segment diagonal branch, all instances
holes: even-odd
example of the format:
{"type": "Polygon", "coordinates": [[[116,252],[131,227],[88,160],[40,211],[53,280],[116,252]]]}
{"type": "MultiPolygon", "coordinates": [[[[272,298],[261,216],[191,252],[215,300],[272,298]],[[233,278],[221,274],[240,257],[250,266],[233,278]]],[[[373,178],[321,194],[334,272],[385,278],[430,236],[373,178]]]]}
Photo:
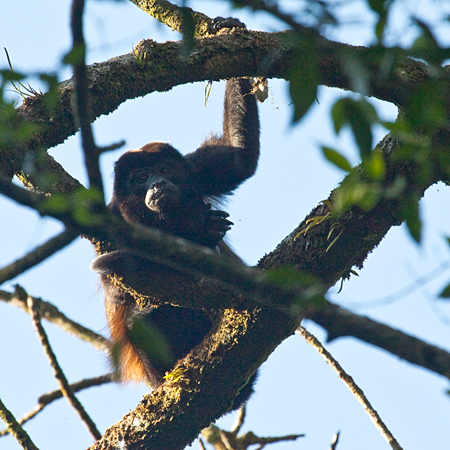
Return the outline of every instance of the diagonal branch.
{"type": "Polygon", "coordinates": [[[362,390],[355,382],[351,376],[345,372],[341,366],[323,346],[314,335],[307,331],[304,327],[301,326],[297,328],[296,332],[304,338],[308,344],[314,347],[317,351],[325,360],[330,367],[335,371],[352,393],[363,406],[365,410],[376,427],[392,448],[394,450],[402,450],[402,448],[380,417],[376,410],[372,406],[362,390]]]}
{"type": "Polygon", "coordinates": [[[78,232],[72,229],[67,229],[44,244],[38,247],[27,255],[0,269],[0,285],[7,281],[12,279],[40,263],[72,242],[75,238],[79,236],[78,232]]]}
{"type": "MultiPolygon", "coordinates": [[[[110,353],[110,344],[107,339],[91,330],[70,319],[65,315],[54,305],[41,299],[33,297],[34,304],[41,317],[57,325],[66,332],[91,344],[99,350],[105,353],[110,353]]],[[[9,293],[0,289],[0,300],[20,308],[26,312],[30,313],[27,302],[28,295],[22,287],[16,285],[15,293],[9,293]]]]}
{"type": "Polygon", "coordinates": [[[445,350],[414,337],[364,316],[357,315],[348,310],[336,305],[329,303],[325,309],[315,312],[308,318],[324,328],[328,333],[328,342],[341,337],[353,337],[383,349],[413,364],[427,369],[450,379],[450,354],[445,350]]]}
{"type": "Polygon", "coordinates": [[[49,360],[55,376],[60,386],[62,393],[77,412],[84,423],[85,423],[93,437],[97,440],[101,438],[101,434],[97,429],[92,419],[87,413],[81,403],[74,394],[63,371],[62,370],[50,345],[48,338],[42,325],[39,313],[35,306],[32,296],[27,298],[28,306],[31,312],[32,320],[45,352],[49,360]]]}
{"type": "MultiPolygon", "coordinates": [[[[63,392],[59,389],[42,395],[38,399],[38,404],[30,411],[17,421],[21,426],[32,419],[47,406],[51,404],[54,401],[63,397],[63,392]]],[[[70,385],[71,389],[74,393],[95,386],[100,386],[112,382],[112,374],[108,374],[106,375],[100,376],[88,379],[81,380],[70,385]]],[[[8,429],[0,430],[0,437],[8,435],[9,433],[8,429]]]]}
{"type": "Polygon", "coordinates": [[[0,398],[0,418],[4,421],[7,426],[7,430],[13,435],[22,447],[23,449],[28,450],[38,450],[26,431],[21,426],[13,415],[7,408],[4,404],[0,398]]]}

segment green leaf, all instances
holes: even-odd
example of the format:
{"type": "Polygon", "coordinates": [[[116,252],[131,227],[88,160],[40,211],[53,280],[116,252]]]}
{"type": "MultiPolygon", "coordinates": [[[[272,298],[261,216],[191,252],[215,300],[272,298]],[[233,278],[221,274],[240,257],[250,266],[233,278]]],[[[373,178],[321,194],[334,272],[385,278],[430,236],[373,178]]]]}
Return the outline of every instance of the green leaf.
{"type": "Polygon", "coordinates": [[[412,96],[407,107],[407,120],[410,121],[414,129],[421,128],[423,132],[434,133],[436,128],[447,124],[448,118],[446,99],[446,93],[441,81],[436,80],[432,80],[415,91],[412,96]]]}
{"type": "Polygon", "coordinates": [[[299,271],[299,270],[289,266],[284,266],[282,267],[276,268],[265,271],[265,275],[267,280],[281,285],[290,286],[297,285],[301,285],[305,287],[320,286],[320,283],[317,278],[309,274],[299,271]]]}
{"type": "Polygon", "coordinates": [[[41,80],[45,82],[49,86],[45,98],[46,104],[51,110],[56,107],[59,98],[58,81],[57,75],[53,74],[41,73],[39,76],[41,80]]]}
{"type": "Polygon", "coordinates": [[[407,228],[412,238],[419,244],[421,240],[421,225],[419,205],[419,200],[415,198],[411,197],[405,201],[403,209],[403,214],[405,218],[407,228]]]}
{"type": "Polygon", "coordinates": [[[6,82],[23,80],[26,76],[20,73],[10,70],[6,69],[2,69],[0,72],[2,79],[6,82]]]}
{"type": "Polygon", "coordinates": [[[381,43],[383,35],[387,22],[387,18],[391,4],[392,4],[392,0],[368,0],[369,7],[378,15],[378,20],[375,29],[376,35],[379,43],[381,43]]]}
{"type": "Polygon", "coordinates": [[[325,289],[321,282],[315,277],[311,275],[300,271],[292,267],[284,266],[285,267],[276,268],[265,271],[265,276],[267,280],[282,286],[300,286],[304,289],[300,297],[291,299],[288,303],[283,305],[291,308],[295,306],[302,308],[306,306],[311,306],[319,308],[324,307],[325,304],[324,299],[325,289]]]}
{"type": "Polygon", "coordinates": [[[367,176],[376,181],[380,181],[384,180],[386,171],[385,164],[384,154],[378,151],[373,151],[370,156],[363,160],[362,165],[367,176]]]}
{"type": "Polygon", "coordinates": [[[373,137],[371,127],[372,122],[366,110],[370,106],[365,100],[351,103],[348,104],[347,114],[347,118],[355,138],[355,140],[359,148],[362,159],[370,155],[373,147],[373,137]]]}
{"type": "Polygon", "coordinates": [[[322,146],[322,151],[325,158],[337,167],[342,170],[346,172],[350,172],[352,168],[350,163],[344,155],[337,151],[331,148],[326,146],[322,146]]]}
{"type": "Polygon", "coordinates": [[[376,13],[380,15],[385,14],[385,3],[390,3],[383,0],[368,0],[369,7],[376,13]]]}
{"type": "Polygon", "coordinates": [[[72,209],[72,216],[78,224],[90,226],[101,221],[101,217],[96,212],[96,207],[102,204],[102,194],[93,188],[85,189],[81,188],[70,198],[73,202],[72,209]]]}
{"type": "Polygon", "coordinates": [[[334,194],[333,205],[336,215],[340,215],[355,205],[357,205],[364,210],[368,211],[374,208],[383,194],[383,190],[379,182],[374,182],[369,183],[365,180],[361,179],[361,173],[358,171],[352,171],[349,175],[345,177],[338,189],[335,190],[334,194]]]}
{"type": "Polygon", "coordinates": [[[447,285],[439,295],[440,298],[450,298],[450,284],[448,285],[447,285]]]}
{"type": "Polygon", "coordinates": [[[338,99],[340,100],[336,101],[332,108],[331,113],[331,117],[333,121],[334,128],[336,135],[341,131],[342,127],[346,125],[347,121],[346,119],[345,108],[345,99],[338,99]]]}
{"type": "Polygon", "coordinates": [[[293,122],[296,123],[304,116],[317,97],[317,88],[319,80],[319,71],[317,54],[315,47],[312,42],[307,41],[300,43],[294,51],[293,62],[289,76],[289,91],[294,107],[293,122]]]}
{"type": "Polygon", "coordinates": [[[67,194],[60,193],[56,193],[44,199],[43,208],[44,212],[57,213],[55,214],[61,213],[65,213],[69,211],[70,205],[70,200],[67,194]]]}
{"type": "Polygon", "coordinates": [[[79,44],[75,46],[64,56],[63,61],[64,64],[72,65],[76,65],[84,61],[85,59],[86,48],[85,45],[84,45],[79,44]]]}
{"type": "Polygon", "coordinates": [[[370,155],[373,147],[373,137],[371,127],[373,123],[378,123],[379,121],[375,108],[368,101],[363,98],[356,100],[349,97],[345,97],[338,100],[333,106],[331,114],[334,124],[335,132],[338,134],[344,125],[349,125],[351,129],[363,160],[370,155]]]}
{"type": "Polygon", "coordinates": [[[421,31],[421,35],[416,39],[411,48],[411,54],[416,57],[423,59],[428,62],[437,66],[441,66],[444,60],[448,59],[450,55],[448,49],[441,48],[434,36],[430,28],[423,22],[415,18],[414,21],[421,31]]]}
{"type": "Polygon", "coordinates": [[[171,351],[169,343],[166,337],[154,326],[153,326],[142,318],[137,317],[133,320],[129,335],[131,342],[151,360],[158,365],[160,364],[172,366],[176,361],[176,359],[171,351]]]}

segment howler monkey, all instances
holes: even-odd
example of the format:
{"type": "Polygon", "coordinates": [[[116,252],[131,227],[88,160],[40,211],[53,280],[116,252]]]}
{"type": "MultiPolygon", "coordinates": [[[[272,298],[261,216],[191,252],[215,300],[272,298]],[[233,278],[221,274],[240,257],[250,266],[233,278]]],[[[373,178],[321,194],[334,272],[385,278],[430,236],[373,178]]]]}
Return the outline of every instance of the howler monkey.
{"type": "MultiPolygon", "coordinates": [[[[123,217],[126,221],[156,228],[212,248],[219,244],[232,223],[227,220],[228,215],[221,211],[212,210],[208,199],[220,198],[230,193],[255,173],[259,155],[259,121],[257,107],[249,79],[231,79],[226,82],[223,124],[223,135],[210,137],[194,152],[183,156],[169,144],[157,142],[145,145],[142,149],[127,151],[116,163],[113,195],[109,207],[113,213],[123,217]]],[[[165,372],[170,371],[178,359],[185,356],[200,343],[213,326],[210,319],[204,311],[165,305],[139,309],[133,297],[113,284],[107,274],[114,273],[114,252],[98,256],[92,263],[93,270],[100,274],[105,294],[106,313],[112,339],[119,351],[118,364],[119,373],[123,380],[146,381],[155,389],[162,383],[165,372]],[[147,323],[168,345],[171,358],[164,360],[152,357],[131,335],[137,317],[147,323]]],[[[251,395],[253,378],[236,400],[233,409],[237,407],[251,395]]],[[[157,272],[148,276],[158,276],[157,272]]]]}

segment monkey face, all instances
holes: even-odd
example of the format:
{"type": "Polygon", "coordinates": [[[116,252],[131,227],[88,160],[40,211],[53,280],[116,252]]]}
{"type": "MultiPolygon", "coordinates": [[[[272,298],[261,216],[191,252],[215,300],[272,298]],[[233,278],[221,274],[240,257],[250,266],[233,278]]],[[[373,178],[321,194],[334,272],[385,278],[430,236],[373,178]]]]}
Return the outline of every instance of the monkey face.
{"type": "Polygon", "coordinates": [[[141,199],[149,210],[157,214],[162,215],[169,213],[179,208],[183,200],[183,193],[181,188],[187,184],[188,174],[181,165],[174,162],[170,165],[167,160],[158,162],[150,167],[139,168],[131,171],[128,180],[129,191],[131,195],[135,195],[141,199]]]}
{"type": "Polygon", "coordinates": [[[173,210],[180,202],[181,197],[179,188],[169,181],[164,179],[159,180],[154,182],[147,191],[145,197],[145,203],[148,208],[154,212],[162,214],[166,210],[173,210]]]}
{"type": "Polygon", "coordinates": [[[205,205],[199,189],[199,184],[194,166],[190,162],[185,160],[178,151],[165,144],[159,152],[138,151],[131,151],[124,154],[116,164],[114,195],[110,206],[112,210],[129,222],[134,222],[149,226],[156,227],[170,233],[186,237],[202,233],[205,219],[205,205]]]}

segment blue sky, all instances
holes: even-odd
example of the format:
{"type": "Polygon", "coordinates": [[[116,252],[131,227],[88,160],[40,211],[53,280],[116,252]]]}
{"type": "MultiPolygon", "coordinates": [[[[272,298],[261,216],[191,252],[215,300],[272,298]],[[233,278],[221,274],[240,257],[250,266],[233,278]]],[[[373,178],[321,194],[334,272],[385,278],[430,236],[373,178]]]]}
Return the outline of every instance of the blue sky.
{"type": "MultiPolygon", "coordinates": [[[[340,149],[356,164],[358,154],[348,133],[335,137],[328,115],[332,103],[345,93],[330,89],[320,89],[318,101],[299,126],[290,127],[292,111],[285,81],[271,79],[269,99],[260,106],[262,154],[257,174],[240,188],[226,206],[235,224],[228,237],[238,253],[251,265],[277,245],[339,183],[343,174],[329,165],[320,155],[319,147],[322,143],[340,149]]],[[[356,400],[318,354],[296,335],[285,341],[261,369],[255,395],[250,399],[245,427],[260,435],[307,434],[300,442],[277,444],[279,449],[328,449],[334,432],[341,430],[340,450],[377,449],[389,448],[356,400]]],[[[394,295],[395,300],[376,308],[371,303],[402,290],[424,274],[436,272],[438,266],[450,258],[445,236],[450,236],[449,190],[441,185],[430,188],[420,206],[425,227],[423,245],[414,245],[403,226],[393,229],[366,262],[359,276],[345,283],[340,295],[335,288],[327,295],[330,300],[444,348],[450,351],[450,307],[436,298],[436,294],[450,281],[450,271],[404,295],[394,295]]],[[[404,449],[447,449],[450,438],[450,398],[444,393],[449,387],[445,379],[356,340],[347,337],[332,343],[328,349],[357,381],[404,449]]],[[[184,153],[194,150],[210,131],[220,131],[224,83],[214,83],[207,107],[203,106],[205,83],[195,83],[124,103],[117,111],[94,122],[94,132],[98,145],[107,145],[124,139],[128,150],[152,141],[167,141],[184,153]]],[[[70,47],[69,0],[25,1],[19,5],[6,1],[0,17],[0,45],[6,47],[16,71],[58,71],[61,80],[70,77],[70,70],[59,63],[70,47]]],[[[17,282],[31,294],[53,303],[69,317],[97,331],[106,333],[101,294],[95,274],[88,267],[95,254],[87,241],[79,239],[54,257],[1,287],[10,291],[17,282]]],[[[23,312],[0,302],[0,397],[18,418],[33,407],[39,395],[57,387],[29,319],[23,312]]],[[[179,35],[167,29],[129,2],[88,1],[85,22],[89,64],[129,52],[142,37],[162,41],[179,39],[179,35]]],[[[8,264],[59,232],[61,225],[0,197],[0,267],[8,264]]],[[[83,449],[92,443],[89,433],[65,400],[58,400],[25,426],[39,449],[83,449]]],[[[50,324],[44,323],[55,352],[71,382],[103,373],[109,368],[105,356],[50,324]]],[[[85,391],[78,396],[102,431],[134,407],[147,390],[145,386],[110,386],[85,391]]],[[[392,25],[392,43],[408,44],[415,33],[403,20],[408,13],[430,18],[441,11],[439,2],[425,1],[417,2],[398,1],[396,20],[392,25]]],[[[270,31],[280,29],[281,25],[265,16],[241,11],[228,12],[226,2],[194,1],[193,7],[213,17],[218,15],[239,17],[251,29],[270,31]]],[[[345,28],[330,31],[330,36],[354,44],[367,44],[372,38],[370,22],[363,22],[365,9],[355,2],[345,28]]],[[[78,135],[49,151],[74,177],[86,182],[78,135]]],[[[108,198],[111,193],[113,164],[123,150],[104,155],[101,162],[108,198]]],[[[395,119],[396,108],[376,101],[379,113],[385,119],[395,119]]],[[[0,439],[0,449],[19,449],[18,444],[10,437],[0,439]]],[[[307,322],[308,328],[322,340],[326,337],[321,329],[307,322]]],[[[230,414],[219,422],[227,427],[233,419],[230,414]]],[[[6,67],[6,56],[0,56],[0,67],[6,67]]],[[[29,80],[33,87],[40,87],[36,79],[29,80]]],[[[449,29],[441,28],[443,38],[449,29]]],[[[385,134],[379,128],[377,139],[385,134]]]]}

